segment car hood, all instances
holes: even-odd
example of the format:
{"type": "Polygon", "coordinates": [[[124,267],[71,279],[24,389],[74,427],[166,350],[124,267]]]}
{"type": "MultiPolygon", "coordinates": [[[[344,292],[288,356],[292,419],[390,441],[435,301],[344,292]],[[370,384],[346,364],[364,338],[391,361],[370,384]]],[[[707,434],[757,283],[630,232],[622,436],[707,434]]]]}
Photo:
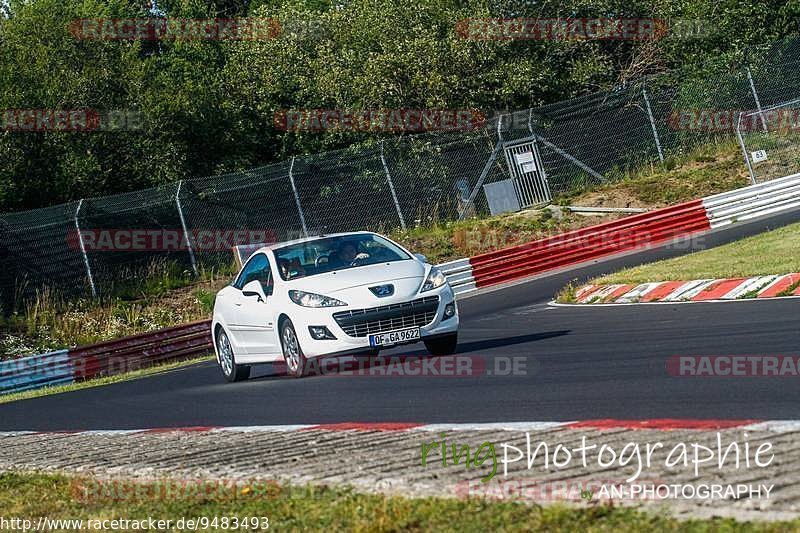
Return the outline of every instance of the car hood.
{"type": "Polygon", "coordinates": [[[359,287],[379,285],[383,283],[397,282],[401,280],[412,281],[418,287],[426,273],[426,266],[421,262],[414,260],[398,261],[332,271],[294,280],[287,284],[287,288],[300,290],[328,295],[333,295],[340,292],[359,287]]]}

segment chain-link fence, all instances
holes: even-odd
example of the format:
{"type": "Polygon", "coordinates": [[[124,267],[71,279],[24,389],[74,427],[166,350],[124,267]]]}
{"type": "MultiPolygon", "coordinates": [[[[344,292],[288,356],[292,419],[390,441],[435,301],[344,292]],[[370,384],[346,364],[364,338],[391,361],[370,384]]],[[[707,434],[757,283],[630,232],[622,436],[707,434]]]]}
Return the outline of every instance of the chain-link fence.
{"type": "Polygon", "coordinates": [[[795,99],[790,101],[751,112],[741,112],[737,119],[737,134],[751,179],[755,183],[780,178],[800,171],[800,99],[795,99]]]}
{"type": "MultiPolygon", "coordinates": [[[[724,66],[691,73],[682,71],[639,80],[616,89],[522,111],[493,115],[482,128],[465,132],[431,133],[397,137],[327,153],[305,156],[242,172],[188,180],[151,189],[0,216],[0,295],[5,310],[47,286],[69,295],[112,295],[124,286],[151,274],[157,262],[190,272],[231,263],[230,244],[243,241],[283,240],[310,234],[367,229],[383,231],[490,213],[491,207],[484,186],[508,181],[520,207],[620,179],[632,170],[687,153],[701,145],[735,139],[739,114],[762,110],[798,96],[799,42],[791,39],[754,55],[747,65],[724,66]]],[[[775,172],[785,174],[798,170],[789,165],[775,172]]]]}

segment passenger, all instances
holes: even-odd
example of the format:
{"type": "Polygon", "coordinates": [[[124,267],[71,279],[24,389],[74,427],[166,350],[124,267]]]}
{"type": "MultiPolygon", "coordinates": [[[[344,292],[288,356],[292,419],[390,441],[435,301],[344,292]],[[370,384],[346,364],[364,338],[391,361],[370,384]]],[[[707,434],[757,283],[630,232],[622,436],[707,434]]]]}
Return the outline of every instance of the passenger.
{"type": "Polygon", "coordinates": [[[278,260],[278,265],[280,272],[282,278],[286,280],[294,279],[300,277],[305,276],[306,274],[305,270],[298,258],[294,258],[290,261],[285,259],[278,260]]]}
{"type": "Polygon", "coordinates": [[[277,263],[280,275],[285,280],[290,279],[290,266],[289,262],[285,259],[277,259],[277,263]]]}
{"type": "Polygon", "coordinates": [[[306,275],[306,272],[302,264],[300,263],[299,258],[293,258],[289,265],[289,271],[291,279],[302,277],[306,275]]]}

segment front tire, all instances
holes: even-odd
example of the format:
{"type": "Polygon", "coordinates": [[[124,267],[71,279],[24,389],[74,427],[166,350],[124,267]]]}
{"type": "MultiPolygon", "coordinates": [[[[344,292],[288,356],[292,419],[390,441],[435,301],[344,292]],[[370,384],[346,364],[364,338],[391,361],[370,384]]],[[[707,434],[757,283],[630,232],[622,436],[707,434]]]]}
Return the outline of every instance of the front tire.
{"type": "Polygon", "coordinates": [[[251,370],[251,366],[237,364],[235,360],[235,356],[229,339],[226,332],[220,328],[217,338],[217,348],[219,356],[219,364],[225,379],[229,382],[236,382],[245,380],[249,378],[251,370]]]}
{"type": "Polygon", "coordinates": [[[437,356],[444,355],[451,355],[455,353],[457,346],[457,333],[448,334],[448,335],[429,340],[424,340],[425,345],[430,354],[437,356]]]}
{"type": "Polygon", "coordinates": [[[295,331],[292,322],[288,319],[283,322],[281,329],[281,342],[283,354],[287,369],[287,374],[292,377],[297,378],[303,377],[307,374],[308,368],[307,360],[302,351],[295,331]]]}

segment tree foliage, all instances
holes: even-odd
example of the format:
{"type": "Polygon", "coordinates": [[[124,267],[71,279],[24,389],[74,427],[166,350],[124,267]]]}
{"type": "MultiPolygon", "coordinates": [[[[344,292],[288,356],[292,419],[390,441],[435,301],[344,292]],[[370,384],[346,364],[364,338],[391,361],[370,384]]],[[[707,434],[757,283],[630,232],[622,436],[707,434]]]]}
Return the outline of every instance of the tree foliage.
{"type": "Polygon", "coordinates": [[[80,198],[133,190],[185,178],[243,169],[301,153],[309,153],[369,140],[379,134],[359,132],[283,132],[274,127],[274,113],[289,109],[478,109],[486,114],[544,104],[612,86],[628,78],[662,70],[736,60],[751,46],[770,42],[791,34],[800,6],[775,0],[745,3],[734,0],[531,1],[527,0],[160,0],[157,11],[137,0],[13,0],[0,6],[0,112],[17,109],[131,111],[143,117],[137,129],[85,132],[25,132],[0,130],[0,211],[32,208],[80,198]],[[459,20],[490,17],[649,17],[670,21],[701,20],[707,33],[689,38],[670,36],[656,41],[466,40],[456,31],[459,20]],[[264,40],[166,40],[156,41],[80,40],[70,30],[70,24],[81,18],[138,18],[156,16],[172,18],[220,18],[253,17],[276,19],[282,31],[276,38],[264,40]]]}

